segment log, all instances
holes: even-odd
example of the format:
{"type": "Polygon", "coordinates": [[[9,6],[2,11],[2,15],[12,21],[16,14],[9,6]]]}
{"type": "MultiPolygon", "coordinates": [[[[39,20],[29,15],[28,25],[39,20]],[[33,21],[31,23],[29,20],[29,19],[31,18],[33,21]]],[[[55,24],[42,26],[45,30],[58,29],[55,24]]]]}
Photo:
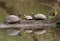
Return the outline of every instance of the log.
{"type": "Polygon", "coordinates": [[[0,23],[0,28],[22,28],[27,29],[31,28],[30,29],[40,28],[44,27],[42,28],[47,27],[56,26],[53,24],[33,24],[35,23],[31,24],[9,24],[9,25],[2,23],[0,23]]]}

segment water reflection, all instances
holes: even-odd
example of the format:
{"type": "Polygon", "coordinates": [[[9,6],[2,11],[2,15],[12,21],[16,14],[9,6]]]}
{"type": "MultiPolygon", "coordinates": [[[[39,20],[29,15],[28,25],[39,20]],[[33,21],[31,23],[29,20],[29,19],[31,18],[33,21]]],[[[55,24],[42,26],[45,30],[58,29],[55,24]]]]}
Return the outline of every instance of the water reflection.
{"type": "Polygon", "coordinates": [[[5,29],[6,34],[9,35],[18,35],[20,32],[20,28],[7,28],[9,29],[5,29]]]}
{"type": "MultiPolygon", "coordinates": [[[[60,29],[59,31],[57,27],[48,27],[45,29],[40,28],[42,29],[36,29],[32,30],[33,32],[34,33],[28,33],[30,34],[24,33],[29,36],[26,36],[26,38],[30,38],[27,40],[32,40],[33,38],[33,41],[48,41],[46,40],[51,41],[60,41],[60,29]],[[39,32],[43,31],[41,30],[46,30],[46,32],[42,34],[39,34],[39,32]],[[37,34],[35,33],[38,32],[37,34]]],[[[24,36],[24,34],[21,35],[24,36]]],[[[28,31],[28,30],[27,29],[27,31],[28,31]]],[[[24,38],[23,37],[23,39],[24,39],[24,38]]],[[[30,31],[31,31],[31,30],[30,30],[30,31]]]]}

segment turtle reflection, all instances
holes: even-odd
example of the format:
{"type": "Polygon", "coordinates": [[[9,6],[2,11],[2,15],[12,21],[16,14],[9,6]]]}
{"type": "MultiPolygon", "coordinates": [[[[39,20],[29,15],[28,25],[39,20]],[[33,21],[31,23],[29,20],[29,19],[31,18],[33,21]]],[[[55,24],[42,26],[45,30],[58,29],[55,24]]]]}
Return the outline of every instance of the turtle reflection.
{"type": "Polygon", "coordinates": [[[46,29],[42,28],[38,28],[37,30],[36,28],[34,33],[39,35],[42,34],[46,33],[46,29]]]}

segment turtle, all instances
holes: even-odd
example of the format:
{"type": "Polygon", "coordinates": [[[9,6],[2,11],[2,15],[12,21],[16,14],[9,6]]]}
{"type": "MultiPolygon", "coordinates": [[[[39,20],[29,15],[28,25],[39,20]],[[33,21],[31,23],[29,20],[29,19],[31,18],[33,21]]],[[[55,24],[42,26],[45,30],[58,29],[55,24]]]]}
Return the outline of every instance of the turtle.
{"type": "Polygon", "coordinates": [[[20,22],[20,18],[18,16],[14,15],[10,15],[6,17],[5,22],[9,24],[21,23],[20,22]]]}
{"type": "Polygon", "coordinates": [[[47,17],[43,14],[33,14],[33,18],[36,20],[45,20],[47,17]]]}
{"type": "Polygon", "coordinates": [[[24,15],[24,18],[27,20],[32,20],[33,19],[32,16],[28,15],[24,15]]]}

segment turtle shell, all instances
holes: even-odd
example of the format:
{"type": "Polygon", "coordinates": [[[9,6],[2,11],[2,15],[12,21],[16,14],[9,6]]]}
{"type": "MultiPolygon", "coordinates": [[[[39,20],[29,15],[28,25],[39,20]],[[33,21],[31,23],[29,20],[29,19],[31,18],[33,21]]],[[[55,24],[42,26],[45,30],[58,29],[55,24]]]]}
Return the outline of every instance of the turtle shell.
{"type": "Polygon", "coordinates": [[[29,19],[28,20],[33,18],[30,16],[25,16],[25,19],[29,19]]]}
{"type": "Polygon", "coordinates": [[[16,22],[20,20],[20,18],[18,16],[14,15],[10,15],[6,17],[6,22],[16,22]]]}
{"type": "Polygon", "coordinates": [[[34,15],[34,18],[39,19],[46,19],[47,17],[45,15],[41,14],[38,14],[34,15]]]}

